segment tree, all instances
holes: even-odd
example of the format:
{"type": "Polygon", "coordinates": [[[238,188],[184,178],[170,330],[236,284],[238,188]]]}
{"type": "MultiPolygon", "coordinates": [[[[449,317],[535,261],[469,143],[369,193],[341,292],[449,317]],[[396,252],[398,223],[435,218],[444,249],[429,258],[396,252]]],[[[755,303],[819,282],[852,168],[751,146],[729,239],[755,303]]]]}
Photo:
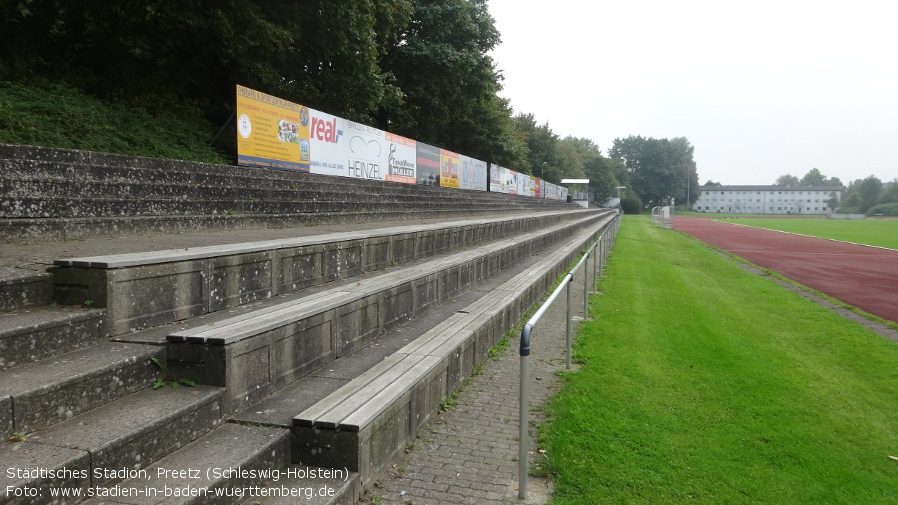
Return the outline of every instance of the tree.
{"type": "Polygon", "coordinates": [[[590,180],[589,189],[593,196],[593,200],[600,205],[606,202],[611,198],[616,196],[616,188],[620,185],[613,173],[610,160],[600,155],[589,159],[584,165],[585,176],[590,180]]]}
{"type": "Polygon", "coordinates": [[[871,175],[862,181],[858,188],[858,195],[860,200],[859,209],[861,213],[865,212],[872,207],[876,205],[879,201],[883,186],[881,180],[876,177],[871,175]]]}
{"type": "Polygon", "coordinates": [[[384,102],[377,114],[378,125],[384,129],[485,160],[514,167],[527,156],[519,135],[515,133],[508,102],[496,95],[501,89],[501,77],[488,53],[500,42],[499,33],[489,12],[485,0],[413,0],[410,23],[399,30],[394,43],[378,62],[401,93],[400,102],[384,102]]]}
{"type": "Polygon", "coordinates": [[[829,192],[829,198],[826,202],[829,209],[832,211],[836,210],[840,206],[840,202],[836,192],[829,192]]]}
{"type": "Polygon", "coordinates": [[[883,190],[882,190],[879,202],[882,203],[898,203],[898,178],[893,179],[895,180],[883,185],[883,190]]]}
{"type": "MultiPolygon", "coordinates": [[[[610,158],[621,159],[627,170],[627,178],[633,190],[645,202],[652,205],[670,204],[671,198],[683,202],[686,198],[687,188],[698,187],[698,177],[693,156],[694,149],[686,138],[662,139],[646,138],[639,136],[631,136],[624,139],[615,139],[609,153],[610,158]]],[[[699,195],[690,192],[690,200],[695,201],[699,195]]]]}
{"type": "Polygon", "coordinates": [[[710,179],[709,178],[705,184],[705,186],[714,187],[719,187],[723,185],[719,182],[716,182],[710,179]]]}
{"type": "Polygon", "coordinates": [[[191,104],[200,107],[210,121],[221,124],[235,108],[235,82],[352,119],[366,119],[374,109],[398,96],[395,87],[389,84],[389,76],[381,72],[376,61],[399,27],[407,23],[411,10],[408,0],[340,0],[309,0],[299,3],[244,0],[171,2],[163,0],[122,0],[114,2],[90,0],[74,3],[57,0],[34,0],[0,3],[0,27],[5,43],[0,51],[0,73],[8,79],[44,79],[61,81],[107,100],[163,110],[177,111],[191,104]]]}
{"type": "Polygon", "coordinates": [[[518,130],[525,140],[528,150],[528,159],[526,164],[520,167],[509,167],[524,173],[535,174],[544,173],[544,179],[557,185],[564,176],[566,170],[558,153],[559,139],[546,122],[542,125],[537,125],[534,116],[530,114],[518,114],[512,118],[518,130]],[[543,170],[543,163],[547,164],[543,170]]]}
{"type": "Polygon", "coordinates": [[[800,182],[796,176],[790,174],[786,174],[777,178],[774,185],[781,186],[798,186],[800,182]]]}
{"type": "Polygon", "coordinates": [[[808,173],[803,176],[798,185],[805,186],[817,186],[826,184],[827,178],[816,168],[812,168],[808,173]]]}

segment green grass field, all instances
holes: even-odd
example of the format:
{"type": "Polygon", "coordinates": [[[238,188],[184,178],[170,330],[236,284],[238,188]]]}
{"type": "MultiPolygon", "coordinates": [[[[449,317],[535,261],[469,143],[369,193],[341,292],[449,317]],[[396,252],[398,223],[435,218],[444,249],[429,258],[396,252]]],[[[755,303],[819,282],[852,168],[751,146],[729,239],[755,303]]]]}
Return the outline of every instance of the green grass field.
{"type": "Polygon", "coordinates": [[[839,220],[823,219],[754,219],[738,218],[729,222],[768,229],[784,231],[819,237],[890,248],[898,250],[898,220],[894,219],[839,220]]]}
{"type": "Polygon", "coordinates": [[[564,386],[548,407],[550,422],[544,425],[539,438],[555,477],[554,504],[637,503],[898,504],[898,463],[887,456],[898,455],[898,345],[779,287],[766,278],[749,273],[685,235],[652,226],[646,216],[627,216],[619,233],[605,278],[599,283],[603,294],[592,297],[591,310],[595,320],[582,324],[576,344],[576,357],[582,364],[579,371],[565,375],[564,386]]]}

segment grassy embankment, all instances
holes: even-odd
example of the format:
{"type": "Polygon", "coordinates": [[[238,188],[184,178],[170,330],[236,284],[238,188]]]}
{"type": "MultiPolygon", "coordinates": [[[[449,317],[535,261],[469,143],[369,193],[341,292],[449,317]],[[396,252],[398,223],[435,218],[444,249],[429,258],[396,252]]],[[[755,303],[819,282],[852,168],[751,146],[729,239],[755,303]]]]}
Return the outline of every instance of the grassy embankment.
{"type": "Polygon", "coordinates": [[[0,143],[46,146],[140,156],[220,163],[229,163],[226,157],[208,145],[217,131],[195,109],[185,105],[178,110],[151,111],[136,104],[112,103],[100,100],[62,83],[19,83],[0,80],[0,143]]]}
{"type": "Polygon", "coordinates": [[[546,450],[557,482],[553,503],[766,503],[832,503],[859,504],[898,503],[898,463],[887,457],[898,453],[898,345],[744,270],[689,237],[650,225],[647,217],[627,217],[623,224],[599,295],[592,298],[591,310],[596,320],[582,324],[576,344],[576,356],[583,364],[578,372],[566,375],[564,388],[549,407],[551,421],[541,433],[541,447],[546,450]]]}

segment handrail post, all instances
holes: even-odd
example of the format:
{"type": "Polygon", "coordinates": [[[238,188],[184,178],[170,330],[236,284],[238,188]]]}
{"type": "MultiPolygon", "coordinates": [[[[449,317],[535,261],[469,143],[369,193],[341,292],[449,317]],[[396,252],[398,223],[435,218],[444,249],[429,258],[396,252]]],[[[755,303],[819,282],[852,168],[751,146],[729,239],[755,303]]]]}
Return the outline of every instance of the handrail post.
{"type": "Polygon", "coordinates": [[[584,262],[584,283],[583,306],[584,310],[583,321],[589,319],[588,306],[588,301],[589,291],[588,287],[589,271],[589,261],[588,261],[590,253],[588,249],[584,262]]]}
{"type": "Polygon", "coordinates": [[[590,293],[598,293],[597,287],[598,273],[598,258],[600,254],[601,249],[599,247],[600,242],[604,235],[604,232],[599,238],[594,248],[593,263],[593,281],[590,293]]]}
{"type": "Polygon", "coordinates": [[[528,454],[529,436],[528,432],[529,416],[529,354],[530,356],[529,338],[531,330],[531,325],[527,323],[522,331],[520,354],[520,394],[519,419],[519,499],[526,499],[527,495],[528,473],[528,454]]]}
{"type": "Polygon", "coordinates": [[[572,330],[571,297],[571,283],[573,280],[573,276],[570,276],[569,282],[567,283],[566,290],[567,309],[566,316],[566,369],[571,369],[571,348],[572,330]]]}

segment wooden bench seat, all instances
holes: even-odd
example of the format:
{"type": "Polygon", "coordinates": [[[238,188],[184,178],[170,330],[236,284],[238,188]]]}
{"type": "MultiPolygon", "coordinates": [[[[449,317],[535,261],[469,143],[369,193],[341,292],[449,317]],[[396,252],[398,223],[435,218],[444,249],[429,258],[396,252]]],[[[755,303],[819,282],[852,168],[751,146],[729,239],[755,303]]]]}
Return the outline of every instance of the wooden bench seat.
{"type": "MultiPolygon", "coordinates": [[[[166,336],[169,373],[204,383],[228,388],[222,404],[228,414],[249,405],[308,373],[314,369],[360,348],[378,336],[452,298],[535,251],[588,226],[596,226],[602,215],[593,214],[585,217],[432,259],[423,263],[390,270],[356,281],[345,281],[329,290],[275,304],[214,322],[172,332],[166,336]]],[[[450,386],[455,387],[458,375],[469,368],[475,354],[479,356],[486,343],[479,338],[478,351],[464,361],[465,367],[452,367],[450,386]]],[[[505,316],[503,322],[520,313],[520,303],[505,316]]]]}
{"type": "Polygon", "coordinates": [[[397,453],[412,442],[425,421],[438,411],[441,402],[455,390],[511,328],[524,316],[524,312],[544,295],[555,279],[585,245],[598,236],[598,231],[578,232],[570,241],[547,254],[533,267],[509,280],[453,315],[300,414],[293,418],[293,460],[321,466],[346,467],[361,474],[364,483],[397,453]]]}

